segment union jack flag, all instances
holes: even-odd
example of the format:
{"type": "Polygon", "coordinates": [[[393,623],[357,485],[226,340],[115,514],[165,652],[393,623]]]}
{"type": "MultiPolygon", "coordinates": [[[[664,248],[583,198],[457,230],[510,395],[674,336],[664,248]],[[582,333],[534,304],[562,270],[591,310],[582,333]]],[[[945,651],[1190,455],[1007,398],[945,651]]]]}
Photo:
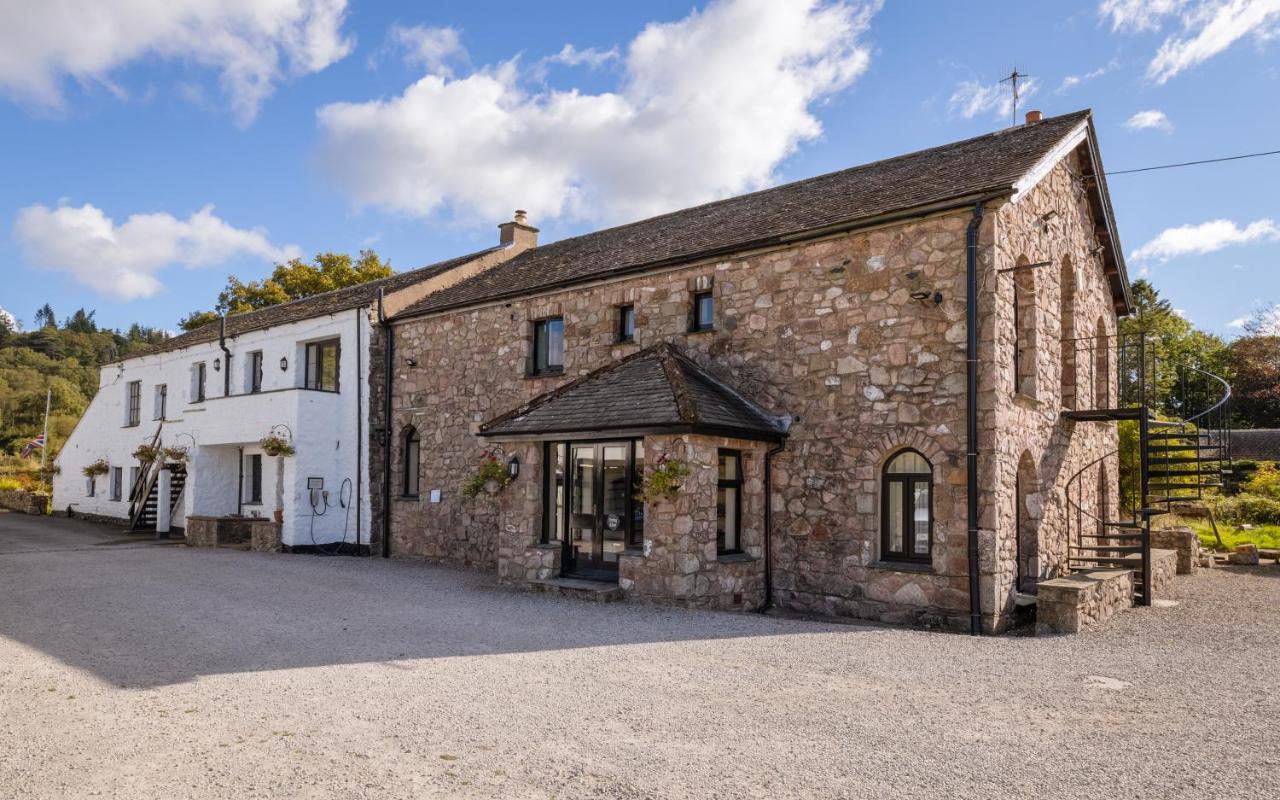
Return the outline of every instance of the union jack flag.
{"type": "Polygon", "coordinates": [[[30,457],[36,449],[41,449],[45,447],[45,435],[42,433],[36,437],[24,446],[21,452],[21,457],[26,458],[30,457]]]}

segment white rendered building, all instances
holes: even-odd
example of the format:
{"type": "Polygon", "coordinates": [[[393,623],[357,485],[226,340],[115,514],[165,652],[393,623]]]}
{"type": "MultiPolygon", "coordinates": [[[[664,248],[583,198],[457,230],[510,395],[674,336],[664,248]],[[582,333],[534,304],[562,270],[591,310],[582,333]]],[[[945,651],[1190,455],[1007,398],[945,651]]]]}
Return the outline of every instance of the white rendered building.
{"type": "Polygon", "coordinates": [[[385,372],[380,353],[380,318],[536,245],[536,230],[524,224],[522,215],[501,227],[500,246],[380,280],[224,319],[176,337],[143,354],[102,367],[98,392],[59,454],[53,485],[53,512],[120,522],[136,530],[184,528],[189,517],[262,518],[279,520],[281,542],[286,550],[324,546],[367,551],[373,533],[369,457],[371,438],[370,389],[379,387],[385,372]],[[133,456],[141,444],[186,450],[185,464],[164,458],[148,464],[133,456]],[[271,434],[284,438],[295,452],[288,456],[268,456],[260,442],[271,434]],[[91,478],[84,475],[86,465],[104,461],[108,472],[91,478]]]}

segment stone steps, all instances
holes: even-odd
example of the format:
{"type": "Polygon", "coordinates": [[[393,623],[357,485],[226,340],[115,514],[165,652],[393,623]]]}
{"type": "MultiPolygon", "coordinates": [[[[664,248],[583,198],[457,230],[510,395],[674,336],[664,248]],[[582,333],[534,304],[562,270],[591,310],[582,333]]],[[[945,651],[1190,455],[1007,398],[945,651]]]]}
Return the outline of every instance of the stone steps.
{"type": "Polygon", "coordinates": [[[576,578],[562,577],[531,582],[527,584],[531,590],[559,595],[565,597],[596,602],[614,602],[622,600],[624,596],[622,590],[616,582],[599,581],[576,578]]]}

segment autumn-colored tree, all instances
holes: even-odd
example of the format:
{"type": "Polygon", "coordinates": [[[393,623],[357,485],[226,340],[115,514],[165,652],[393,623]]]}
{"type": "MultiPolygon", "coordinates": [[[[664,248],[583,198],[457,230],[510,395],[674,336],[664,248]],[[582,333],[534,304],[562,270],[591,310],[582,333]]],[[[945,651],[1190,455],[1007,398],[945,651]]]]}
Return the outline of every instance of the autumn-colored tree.
{"type": "Polygon", "coordinates": [[[1228,345],[1228,359],[1231,365],[1233,410],[1237,423],[1245,427],[1271,428],[1280,426],[1280,335],[1259,334],[1240,337],[1228,345]]]}
{"type": "Polygon", "coordinates": [[[297,259],[276,266],[270,277],[259,281],[244,282],[234,276],[229,276],[226,287],[220,292],[214,312],[193,312],[179,323],[184,330],[191,330],[216,320],[219,313],[236,314],[268,307],[390,276],[392,271],[389,263],[385,262],[372,250],[362,250],[356,260],[349,255],[329,252],[318,254],[310,264],[297,259]]]}

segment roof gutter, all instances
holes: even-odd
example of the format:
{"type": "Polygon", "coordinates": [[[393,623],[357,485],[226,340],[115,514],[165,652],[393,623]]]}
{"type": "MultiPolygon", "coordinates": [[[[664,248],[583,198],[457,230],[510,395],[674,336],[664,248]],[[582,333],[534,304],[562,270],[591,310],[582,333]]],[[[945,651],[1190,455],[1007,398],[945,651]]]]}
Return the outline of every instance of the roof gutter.
{"type": "Polygon", "coordinates": [[[413,318],[425,316],[550,292],[569,287],[671,267],[688,265],[692,262],[772,247],[889,224],[969,207],[976,201],[984,202],[1013,194],[1013,186],[1001,184],[982,191],[951,199],[807,230],[767,237],[657,260],[583,277],[563,280],[529,289],[509,291],[487,297],[478,301],[464,301],[419,311],[406,310],[395,314],[392,324],[413,318]]]}

